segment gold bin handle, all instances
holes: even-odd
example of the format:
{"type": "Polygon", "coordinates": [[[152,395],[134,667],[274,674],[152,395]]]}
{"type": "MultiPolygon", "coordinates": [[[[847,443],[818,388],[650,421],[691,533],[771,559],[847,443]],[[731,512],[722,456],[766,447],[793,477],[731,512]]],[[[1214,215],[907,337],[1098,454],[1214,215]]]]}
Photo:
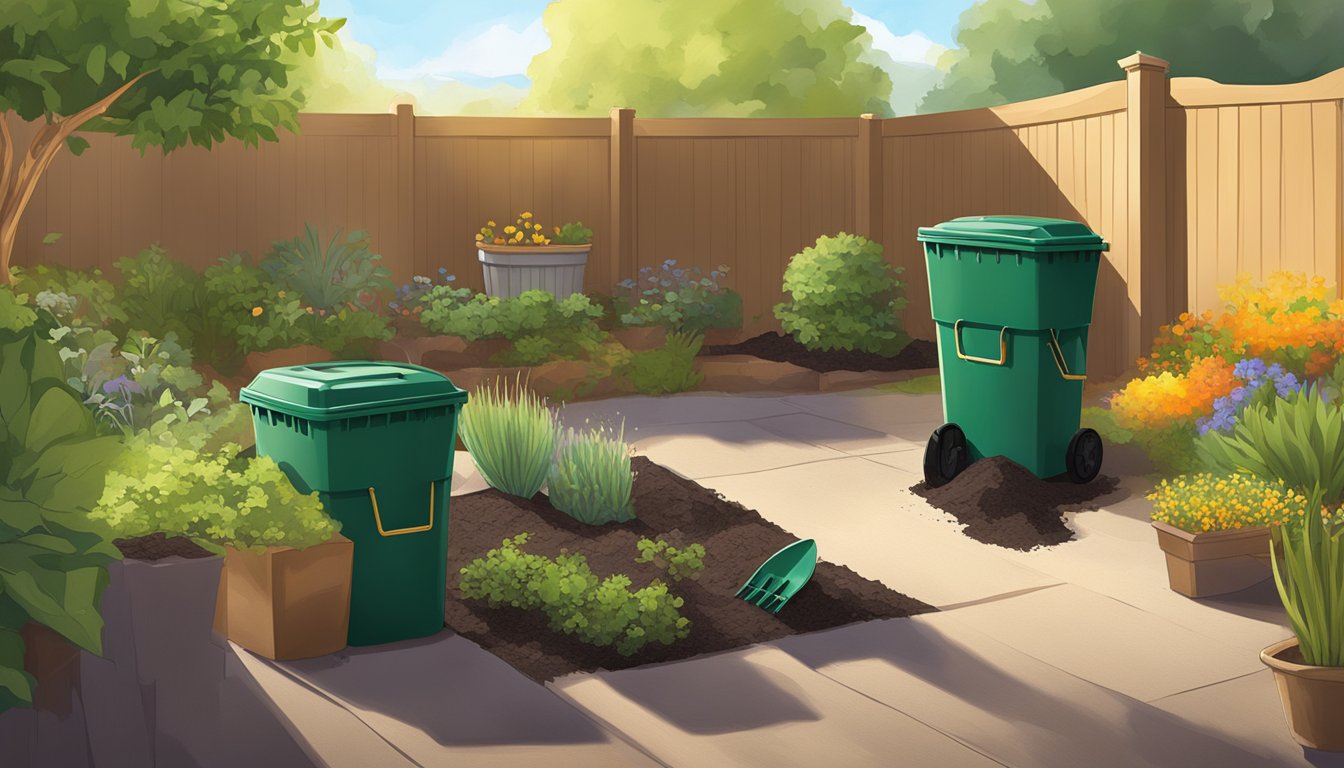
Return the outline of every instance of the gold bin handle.
{"type": "Polygon", "coordinates": [[[968,361],[1001,366],[1006,363],[1008,354],[1007,340],[1008,326],[1002,327],[999,336],[999,347],[1000,355],[997,359],[966,355],[962,347],[961,332],[962,319],[954,322],[954,334],[956,353],[960,359],[968,361]]]}
{"type": "Polygon", "coordinates": [[[1076,374],[1071,374],[1068,369],[1062,350],[1060,346],[1056,329],[1051,328],[1050,331],[1050,338],[1045,341],[1050,350],[1060,374],[1063,379],[1069,381],[1085,381],[1087,377],[1086,373],[1076,374]]]}
{"type": "Polygon", "coordinates": [[[434,523],[434,481],[430,481],[429,510],[429,521],[424,525],[414,526],[391,530],[384,529],[382,521],[374,487],[368,487],[368,492],[371,502],[378,533],[384,537],[388,537],[432,530],[434,523]]]}

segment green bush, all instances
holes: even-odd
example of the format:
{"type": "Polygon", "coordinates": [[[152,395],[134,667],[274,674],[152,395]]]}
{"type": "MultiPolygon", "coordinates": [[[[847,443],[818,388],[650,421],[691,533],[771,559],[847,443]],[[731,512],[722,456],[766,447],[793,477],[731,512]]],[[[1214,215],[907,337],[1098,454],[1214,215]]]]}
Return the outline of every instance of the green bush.
{"type": "Polygon", "coordinates": [[[123,336],[130,330],[139,330],[161,339],[171,332],[190,346],[191,331],[187,323],[195,309],[202,279],[191,267],[170,257],[165,249],[155,243],[133,257],[124,257],[115,262],[113,266],[124,276],[120,288],[119,303],[127,318],[125,322],[113,325],[112,330],[123,336]]]}
{"type": "Polygon", "coordinates": [[[784,329],[810,350],[853,350],[893,356],[911,340],[901,327],[899,314],[906,304],[903,294],[904,286],[896,277],[902,270],[884,262],[881,245],[843,232],[833,237],[823,236],[815,244],[792,257],[785,271],[783,288],[791,299],[774,307],[774,314],[784,329]]]}
{"type": "Polygon", "coordinates": [[[558,245],[567,245],[586,244],[591,242],[593,234],[593,229],[586,227],[581,221],[577,221],[564,224],[555,228],[551,243],[558,245]]]}
{"type": "Polygon", "coordinates": [[[118,537],[136,537],[158,532],[189,537],[214,544],[256,550],[274,546],[305,548],[328,541],[339,529],[339,524],[327,515],[317,493],[300,494],[277,464],[270,458],[239,458],[240,446],[228,443],[215,453],[207,453],[180,446],[168,446],[148,437],[138,436],[130,440],[126,449],[107,473],[106,486],[91,516],[108,524],[118,537]]]}
{"type": "Polygon", "coordinates": [[[526,498],[532,498],[546,481],[556,446],[558,429],[555,417],[543,400],[517,378],[512,388],[499,379],[474,389],[460,416],[459,432],[465,446],[483,477],[490,486],[505,493],[526,498]]]}
{"type": "Polygon", "coordinates": [[[703,343],[703,336],[672,332],[667,334],[664,346],[660,348],[635,352],[619,367],[618,372],[638,393],[651,395],[668,394],[693,390],[704,377],[695,369],[694,363],[703,343]]]}
{"type": "Polygon", "coordinates": [[[254,264],[246,254],[235,253],[224,257],[204,271],[203,280],[194,298],[196,307],[186,324],[191,334],[190,344],[197,358],[210,362],[219,372],[232,373],[242,366],[244,351],[239,332],[240,327],[250,324],[252,309],[263,304],[277,290],[263,270],[254,264]]]}
{"type": "Polygon", "coordinates": [[[1306,494],[1313,509],[1324,505],[1335,506],[1344,501],[1344,403],[1324,401],[1316,387],[1309,386],[1271,404],[1254,403],[1242,411],[1230,435],[1211,430],[1199,438],[1196,446],[1199,457],[1212,469],[1227,474],[1245,470],[1268,482],[1282,481],[1306,494]]]}
{"type": "Polygon", "coordinates": [[[721,286],[718,281],[728,273],[729,267],[722,264],[705,277],[698,267],[678,268],[675,259],[667,259],[656,273],[651,267],[642,268],[637,279],[626,279],[617,286],[625,292],[616,298],[615,310],[622,324],[628,326],[662,325],[672,331],[700,333],[711,328],[737,328],[742,324],[742,303],[740,295],[721,286]]]}
{"type": "Polygon", "coordinates": [[[612,522],[625,522],[635,518],[631,497],[634,474],[631,469],[631,451],[624,439],[624,423],[615,434],[603,427],[584,431],[568,428],[558,439],[558,445],[547,481],[549,501],[554,508],[585,524],[600,525],[612,522]]]}
{"type": "Polygon", "coordinates": [[[485,599],[492,608],[505,605],[528,610],[543,610],[555,631],[572,634],[588,644],[614,647],[620,655],[631,656],[653,641],[668,645],[689,635],[690,621],[678,613],[685,601],[669,593],[666,585],[658,581],[636,591],[630,591],[631,579],[619,573],[600,580],[591,570],[583,554],[560,554],[554,559],[521,551],[529,535],[522,532],[461,569],[461,591],[467,599],[485,599]]]}
{"type": "Polygon", "coordinates": [[[376,339],[391,339],[393,332],[386,317],[369,310],[345,308],[332,312],[317,310],[282,290],[246,313],[237,330],[238,344],[244,353],[266,351],[302,345],[315,345],[341,355],[354,345],[376,339]]]}
{"type": "Polygon", "coordinates": [[[118,438],[97,436],[93,417],[64,380],[63,367],[56,346],[44,338],[43,326],[49,327],[57,321],[24,305],[27,298],[0,287],[0,711],[31,704],[34,681],[24,670],[24,644],[18,633],[29,620],[47,626],[81,648],[100,655],[103,623],[97,606],[107,581],[106,564],[121,557],[110,541],[111,533],[105,525],[91,519],[89,513],[103,489],[105,472],[120,450],[118,438]]]}
{"type": "Polygon", "coordinates": [[[470,291],[437,285],[422,302],[425,307],[420,316],[421,324],[434,333],[460,336],[469,342],[497,338],[513,342],[514,350],[501,356],[497,362],[508,365],[533,365],[553,357],[576,357],[593,351],[608,335],[597,326],[604,310],[584,295],[576,293],[560,301],[546,290],[525,291],[516,297],[505,299],[478,294],[469,298],[470,291]]]}
{"type": "Polygon", "coordinates": [[[330,312],[349,307],[369,307],[375,302],[377,292],[392,289],[389,270],[379,264],[382,257],[370,251],[367,233],[355,230],[342,240],[340,231],[324,246],[315,227],[305,224],[305,235],[290,240],[274,242],[271,253],[261,262],[261,267],[267,272],[278,287],[293,292],[308,305],[330,312]]]}
{"type": "Polygon", "coordinates": [[[704,567],[705,547],[695,542],[680,549],[670,545],[667,541],[660,539],[655,541],[646,537],[640,539],[637,545],[640,554],[636,559],[636,563],[651,563],[666,571],[672,580],[680,582],[683,578],[697,579],[704,567]]]}
{"type": "Polygon", "coordinates": [[[12,267],[14,292],[28,294],[36,304],[52,311],[63,324],[99,328],[116,323],[126,323],[126,313],[118,302],[116,287],[104,277],[100,269],[85,271],[41,264],[30,267],[12,267]]]}

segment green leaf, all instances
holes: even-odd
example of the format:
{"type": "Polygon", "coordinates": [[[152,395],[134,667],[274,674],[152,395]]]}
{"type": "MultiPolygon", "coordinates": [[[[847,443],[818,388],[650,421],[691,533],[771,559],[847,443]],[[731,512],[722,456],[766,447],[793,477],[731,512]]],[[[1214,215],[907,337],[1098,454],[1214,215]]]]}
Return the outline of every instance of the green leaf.
{"type": "Polygon", "coordinates": [[[24,671],[24,643],[17,631],[0,628],[0,714],[11,707],[31,705],[35,680],[24,671]]]}
{"type": "MultiPolygon", "coordinates": [[[[76,156],[80,155],[91,145],[86,139],[76,136],[71,136],[66,139],[66,145],[70,152],[76,156]]],[[[46,242],[44,237],[44,244],[46,242]]]]}
{"type": "Polygon", "coordinates": [[[130,60],[130,56],[124,51],[119,50],[112,53],[108,59],[107,63],[109,67],[121,77],[125,78],[127,74],[127,66],[130,60]]]}
{"type": "MultiPolygon", "coordinates": [[[[62,233],[52,232],[48,232],[42,239],[42,245],[52,245],[58,241],[62,237],[62,233]]],[[[72,147],[72,152],[74,151],[72,147]]]]}
{"type": "Polygon", "coordinates": [[[86,61],[86,71],[92,80],[97,84],[101,85],[104,78],[107,54],[106,49],[102,44],[96,44],[92,48],[86,61]]]}

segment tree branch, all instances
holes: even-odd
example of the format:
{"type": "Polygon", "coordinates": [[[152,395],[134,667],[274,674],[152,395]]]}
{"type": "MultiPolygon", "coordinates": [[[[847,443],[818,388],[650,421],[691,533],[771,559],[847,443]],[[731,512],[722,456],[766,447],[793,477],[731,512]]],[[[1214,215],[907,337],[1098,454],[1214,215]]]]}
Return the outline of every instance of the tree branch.
{"type": "Polygon", "coordinates": [[[0,142],[3,142],[3,146],[0,150],[0,211],[3,211],[11,183],[11,173],[13,162],[13,139],[8,124],[8,111],[0,112],[0,142]]]}

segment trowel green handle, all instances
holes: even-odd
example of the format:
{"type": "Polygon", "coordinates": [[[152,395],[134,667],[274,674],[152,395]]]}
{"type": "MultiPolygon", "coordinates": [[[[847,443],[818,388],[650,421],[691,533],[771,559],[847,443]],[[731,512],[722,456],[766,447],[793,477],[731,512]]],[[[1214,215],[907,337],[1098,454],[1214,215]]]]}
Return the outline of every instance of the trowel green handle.
{"type": "Polygon", "coordinates": [[[778,613],[784,606],[810,579],[815,569],[817,557],[817,548],[814,540],[807,539],[795,542],[785,547],[766,560],[737,592],[735,596],[774,614],[778,613]]]}

